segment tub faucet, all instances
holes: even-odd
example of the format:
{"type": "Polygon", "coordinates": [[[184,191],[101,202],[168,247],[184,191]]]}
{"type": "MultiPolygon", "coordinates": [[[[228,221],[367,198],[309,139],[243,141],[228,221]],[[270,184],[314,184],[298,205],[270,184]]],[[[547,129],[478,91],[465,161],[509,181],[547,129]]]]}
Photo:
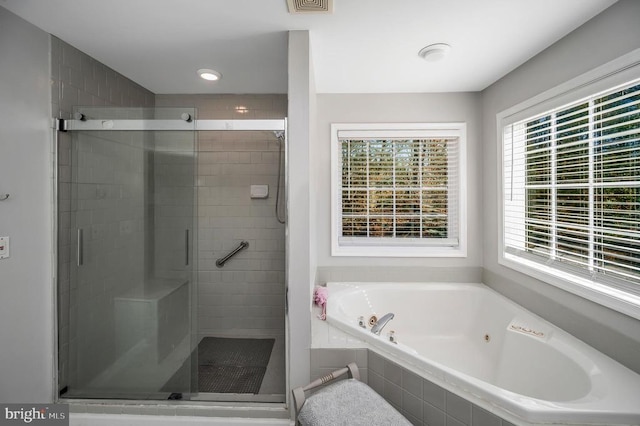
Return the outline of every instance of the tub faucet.
{"type": "Polygon", "coordinates": [[[394,314],[392,313],[388,313],[379,319],[376,323],[371,329],[371,332],[379,336],[382,330],[389,321],[394,318],[394,314]]]}

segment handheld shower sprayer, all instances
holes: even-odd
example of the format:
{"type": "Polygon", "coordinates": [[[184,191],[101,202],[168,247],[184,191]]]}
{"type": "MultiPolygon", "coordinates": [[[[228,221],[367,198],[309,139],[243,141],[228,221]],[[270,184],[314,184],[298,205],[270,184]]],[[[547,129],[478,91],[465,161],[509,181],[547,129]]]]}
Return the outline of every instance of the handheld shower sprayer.
{"type": "Polygon", "coordinates": [[[274,134],[278,140],[278,169],[277,184],[276,197],[275,210],[276,218],[280,224],[284,224],[286,220],[286,210],[285,215],[281,220],[279,211],[280,197],[282,159],[282,155],[283,147],[285,140],[285,131],[273,131],[274,134]]]}

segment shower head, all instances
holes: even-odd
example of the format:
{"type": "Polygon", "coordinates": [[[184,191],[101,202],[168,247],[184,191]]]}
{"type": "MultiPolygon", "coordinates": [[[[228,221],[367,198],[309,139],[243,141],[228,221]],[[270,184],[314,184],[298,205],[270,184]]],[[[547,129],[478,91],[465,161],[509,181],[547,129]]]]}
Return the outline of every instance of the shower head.
{"type": "Polygon", "coordinates": [[[273,132],[276,137],[277,138],[282,141],[283,139],[284,141],[284,135],[285,137],[284,131],[275,131],[273,132]]]}

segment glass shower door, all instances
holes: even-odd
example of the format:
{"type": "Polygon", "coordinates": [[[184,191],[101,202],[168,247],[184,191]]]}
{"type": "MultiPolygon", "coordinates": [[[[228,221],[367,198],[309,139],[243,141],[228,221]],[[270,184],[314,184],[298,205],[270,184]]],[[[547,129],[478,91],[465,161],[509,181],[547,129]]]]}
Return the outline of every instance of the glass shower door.
{"type": "MultiPolygon", "coordinates": [[[[195,205],[195,133],[190,119],[195,111],[187,109],[97,108],[77,108],[75,128],[70,129],[71,141],[69,223],[69,286],[68,299],[61,295],[61,305],[68,305],[69,327],[59,338],[61,350],[68,350],[67,369],[59,374],[66,387],[62,397],[145,399],[187,398],[197,378],[192,367],[194,309],[192,299],[195,295],[194,265],[195,205]]],[[[60,182],[61,194],[66,183],[60,182]]]]}

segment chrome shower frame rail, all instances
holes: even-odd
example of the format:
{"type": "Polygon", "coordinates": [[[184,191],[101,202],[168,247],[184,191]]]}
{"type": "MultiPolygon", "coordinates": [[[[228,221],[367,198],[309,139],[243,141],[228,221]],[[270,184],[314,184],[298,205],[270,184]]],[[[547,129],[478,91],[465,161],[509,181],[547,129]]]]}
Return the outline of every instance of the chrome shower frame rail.
{"type": "Polygon", "coordinates": [[[159,131],[256,131],[268,131],[281,132],[286,131],[286,119],[229,120],[153,119],[88,119],[84,118],[67,120],[63,119],[57,120],[57,130],[64,131],[140,131],[144,130],[159,131]]]}

